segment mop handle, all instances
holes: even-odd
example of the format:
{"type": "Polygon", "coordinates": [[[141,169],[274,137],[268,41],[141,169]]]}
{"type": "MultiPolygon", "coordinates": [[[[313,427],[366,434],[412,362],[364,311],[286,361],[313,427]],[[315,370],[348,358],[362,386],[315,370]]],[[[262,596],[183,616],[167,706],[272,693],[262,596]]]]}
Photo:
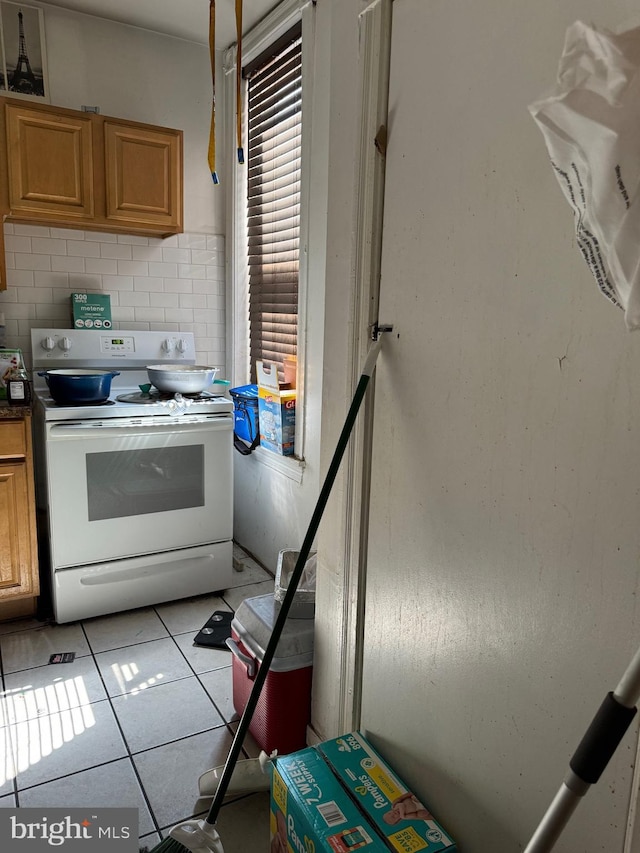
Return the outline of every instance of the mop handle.
{"type": "Polygon", "coordinates": [[[637,711],[636,705],[640,697],[640,650],[639,648],[614,691],[607,694],[570,761],[570,769],[561,786],[526,848],[524,853],[549,853],[554,847],[581,799],[593,784],[597,782],[627,730],[637,711]]]}
{"type": "MultiPolygon", "coordinates": [[[[370,348],[343,427],[305,536],[293,571],[261,663],[226,760],[216,792],[205,823],[211,826],[215,824],[225,796],[247,732],[258,702],[282,633],[298,586],[313,544],[327,502],[334,483],[356,419],[377,359],[382,343],[382,334],[370,348]]],[[[390,331],[390,327],[380,327],[382,331],[390,331]]]]}

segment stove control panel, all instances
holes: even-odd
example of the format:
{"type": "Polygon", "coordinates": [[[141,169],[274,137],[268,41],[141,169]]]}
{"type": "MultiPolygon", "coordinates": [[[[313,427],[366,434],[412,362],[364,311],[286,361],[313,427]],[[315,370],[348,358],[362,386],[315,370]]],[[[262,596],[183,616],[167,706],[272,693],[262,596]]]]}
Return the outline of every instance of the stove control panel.
{"type": "Polygon", "coordinates": [[[195,365],[195,338],[192,332],[176,331],[174,335],[165,331],[129,330],[86,330],[49,328],[45,329],[31,329],[33,368],[82,367],[110,368],[116,363],[131,369],[142,368],[149,364],[167,362],[182,362],[195,365]]]}

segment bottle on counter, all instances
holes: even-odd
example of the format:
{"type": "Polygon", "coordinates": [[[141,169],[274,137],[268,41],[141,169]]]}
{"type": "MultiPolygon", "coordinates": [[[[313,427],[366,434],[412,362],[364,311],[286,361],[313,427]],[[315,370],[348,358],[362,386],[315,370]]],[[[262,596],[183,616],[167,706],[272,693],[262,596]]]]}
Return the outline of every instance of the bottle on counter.
{"type": "Polygon", "coordinates": [[[11,369],[6,379],[7,400],[9,405],[24,406],[30,405],[31,401],[31,388],[27,373],[24,367],[17,366],[11,369]]]}

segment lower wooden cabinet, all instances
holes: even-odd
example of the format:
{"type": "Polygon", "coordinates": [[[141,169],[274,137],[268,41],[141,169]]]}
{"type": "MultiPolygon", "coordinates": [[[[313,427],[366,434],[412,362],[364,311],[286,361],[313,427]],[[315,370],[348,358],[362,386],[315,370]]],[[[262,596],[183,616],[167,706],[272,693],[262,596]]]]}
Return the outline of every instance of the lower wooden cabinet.
{"type": "Polygon", "coordinates": [[[19,602],[28,608],[30,602],[22,599],[31,599],[34,607],[36,597],[39,593],[34,480],[30,414],[13,417],[0,414],[0,618],[10,618],[15,615],[26,615],[19,602]]]}

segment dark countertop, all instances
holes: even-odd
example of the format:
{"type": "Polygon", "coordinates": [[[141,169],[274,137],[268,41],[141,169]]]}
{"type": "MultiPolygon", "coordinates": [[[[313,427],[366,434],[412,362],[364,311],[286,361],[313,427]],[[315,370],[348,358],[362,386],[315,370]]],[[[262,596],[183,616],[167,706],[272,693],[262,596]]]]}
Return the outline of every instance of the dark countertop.
{"type": "Polygon", "coordinates": [[[32,412],[32,405],[9,405],[6,400],[0,400],[0,419],[19,418],[31,416],[32,412]]]}

